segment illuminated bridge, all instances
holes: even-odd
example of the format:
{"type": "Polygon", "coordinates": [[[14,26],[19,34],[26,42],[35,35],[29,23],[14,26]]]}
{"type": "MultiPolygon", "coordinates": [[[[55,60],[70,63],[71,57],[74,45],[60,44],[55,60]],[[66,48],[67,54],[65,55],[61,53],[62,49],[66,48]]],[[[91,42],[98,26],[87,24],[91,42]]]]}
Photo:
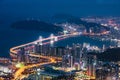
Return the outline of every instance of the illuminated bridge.
{"type": "MultiPolygon", "coordinates": [[[[18,52],[20,48],[23,48],[28,49],[25,47],[30,47],[31,49],[35,48],[33,46],[34,44],[38,44],[39,42],[39,45],[53,44],[56,40],[57,41],[73,36],[80,34],[78,33],[71,33],[73,34],[69,34],[54,36],[52,33],[51,36],[47,38],[43,38],[41,37],[37,40],[29,43],[14,47],[10,49],[10,56],[12,57],[13,61],[13,63],[17,63],[18,62],[17,58],[18,52]]],[[[20,80],[26,77],[28,76],[21,74],[24,72],[25,72],[26,69],[32,69],[34,67],[38,67],[42,65],[48,64],[55,63],[62,60],[61,58],[56,57],[52,57],[40,55],[34,54],[29,54],[29,56],[37,58],[41,58],[49,60],[46,62],[41,62],[36,64],[26,65],[23,67],[18,69],[14,74],[14,79],[12,80],[20,80]]],[[[84,33],[81,35],[104,35],[103,33],[99,34],[101,33],[97,34],[94,34],[84,33]]]]}
{"type": "MultiPolygon", "coordinates": [[[[75,34],[69,34],[57,36],[54,36],[52,33],[50,37],[42,39],[42,37],[38,38],[40,39],[29,43],[14,47],[10,49],[10,56],[12,57],[13,61],[13,62],[17,63],[18,59],[17,61],[17,55],[20,48],[25,48],[27,46],[31,46],[37,43],[41,44],[39,45],[53,44],[55,40],[56,41],[61,40],[66,38],[69,37],[74,36],[79,34],[73,33],[75,34]]],[[[34,54],[30,54],[28,55],[32,57],[45,58],[43,59],[48,59],[48,62],[39,63],[35,64],[27,65],[23,67],[18,69],[14,74],[14,79],[12,80],[20,80],[25,77],[28,77],[26,76],[21,74],[27,69],[29,69],[34,67],[38,67],[42,65],[48,64],[55,63],[59,60],[59,61],[63,59],[57,57],[53,57],[38,55],[34,54]]]]}

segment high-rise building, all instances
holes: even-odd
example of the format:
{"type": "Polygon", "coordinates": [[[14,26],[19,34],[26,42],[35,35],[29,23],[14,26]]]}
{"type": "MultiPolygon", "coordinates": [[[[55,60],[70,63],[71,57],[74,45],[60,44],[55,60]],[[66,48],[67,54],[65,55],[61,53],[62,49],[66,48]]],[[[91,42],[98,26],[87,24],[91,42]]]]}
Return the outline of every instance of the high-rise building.
{"type": "Polygon", "coordinates": [[[48,49],[49,46],[47,45],[43,45],[42,48],[42,52],[44,55],[48,55],[49,51],[49,47],[48,49]]]}
{"type": "Polygon", "coordinates": [[[46,47],[46,45],[42,45],[39,43],[35,44],[34,47],[33,52],[35,53],[39,53],[40,55],[44,55],[44,54],[46,50],[47,45],[46,47]]]}
{"type": "Polygon", "coordinates": [[[73,65],[73,56],[72,56],[68,54],[66,56],[65,54],[62,58],[62,66],[66,68],[69,67],[71,67],[72,69],[73,65]]]}
{"type": "Polygon", "coordinates": [[[88,55],[88,64],[87,62],[88,66],[88,75],[91,76],[95,76],[96,68],[96,62],[97,64],[96,60],[96,56],[94,55],[88,55]]]}
{"type": "Polygon", "coordinates": [[[29,51],[28,51],[26,52],[25,53],[25,63],[30,63],[31,61],[30,60],[29,51]]]}
{"type": "Polygon", "coordinates": [[[33,52],[36,53],[40,53],[40,46],[37,44],[35,44],[34,47],[33,52]]]}
{"type": "Polygon", "coordinates": [[[18,62],[25,62],[25,52],[24,48],[20,48],[20,50],[19,50],[17,55],[18,59],[18,62]]]}
{"type": "Polygon", "coordinates": [[[57,55],[61,57],[66,54],[66,49],[65,51],[64,47],[58,47],[57,50],[57,55]]]}

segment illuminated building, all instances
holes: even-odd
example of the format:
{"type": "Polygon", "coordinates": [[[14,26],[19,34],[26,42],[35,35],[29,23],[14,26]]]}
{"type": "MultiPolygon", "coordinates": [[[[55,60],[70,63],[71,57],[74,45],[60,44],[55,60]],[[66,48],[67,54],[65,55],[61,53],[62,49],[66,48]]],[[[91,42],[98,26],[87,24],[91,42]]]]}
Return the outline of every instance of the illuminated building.
{"type": "Polygon", "coordinates": [[[88,43],[83,43],[83,48],[89,48],[90,46],[90,44],[88,43]]]}
{"type": "Polygon", "coordinates": [[[39,54],[43,55],[43,46],[41,42],[34,45],[34,47],[33,52],[36,53],[41,53],[39,54]]]}
{"type": "Polygon", "coordinates": [[[87,72],[88,70],[88,75],[91,76],[95,76],[96,68],[97,63],[96,58],[96,56],[92,55],[88,55],[88,68],[87,72]]]}
{"type": "Polygon", "coordinates": [[[30,63],[31,61],[30,62],[30,57],[28,53],[26,53],[25,56],[25,63],[30,63]]]}
{"type": "Polygon", "coordinates": [[[80,70],[80,64],[79,63],[75,63],[74,66],[76,70],[80,70]]]}
{"type": "Polygon", "coordinates": [[[25,62],[25,52],[24,48],[20,48],[20,50],[19,50],[17,55],[18,61],[19,62],[25,62]]]}
{"type": "Polygon", "coordinates": [[[43,45],[42,48],[42,52],[45,54],[43,55],[48,55],[49,51],[49,45],[43,45]]]}
{"type": "Polygon", "coordinates": [[[66,68],[69,67],[71,67],[72,69],[73,65],[73,56],[72,56],[68,54],[66,55],[64,55],[62,59],[62,66],[66,68]]]}
{"type": "Polygon", "coordinates": [[[9,68],[10,65],[8,64],[0,64],[0,76],[8,74],[7,73],[12,73],[12,69],[9,68]],[[6,73],[6,74],[5,74],[5,73],[6,73]]]}
{"type": "Polygon", "coordinates": [[[36,53],[40,53],[40,46],[37,44],[35,44],[34,47],[33,52],[36,53]]]}
{"type": "Polygon", "coordinates": [[[64,48],[65,47],[57,47],[57,55],[61,57],[64,55],[65,55],[66,51],[64,48]]]}
{"type": "Polygon", "coordinates": [[[49,54],[53,56],[57,56],[58,52],[57,54],[57,48],[55,47],[49,47],[49,54]]]}

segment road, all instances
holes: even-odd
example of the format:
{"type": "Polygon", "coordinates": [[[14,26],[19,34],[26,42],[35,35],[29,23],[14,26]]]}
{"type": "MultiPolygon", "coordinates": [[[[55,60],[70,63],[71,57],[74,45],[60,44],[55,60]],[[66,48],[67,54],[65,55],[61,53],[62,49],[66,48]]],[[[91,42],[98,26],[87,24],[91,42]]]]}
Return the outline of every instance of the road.
{"type": "MultiPolygon", "coordinates": [[[[63,59],[56,57],[54,57],[44,56],[32,54],[29,54],[29,56],[43,58],[48,60],[48,62],[41,63],[28,65],[18,69],[14,74],[14,79],[12,80],[19,80],[20,79],[21,80],[23,76],[22,74],[26,69],[30,69],[34,67],[38,67],[42,65],[54,63],[58,62],[56,61],[59,60],[59,61],[63,59]]],[[[15,55],[17,55],[17,50],[20,48],[33,44],[40,42],[41,42],[41,40],[37,40],[29,43],[14,47],[10,49],[10,54],[14,56],[15,55]]],[[[67,34],[67,35],[53,36],[52,38],[50,37],[42,39],[42,42],[45,41],[53,39],[57,37],[59,41],[60,40],[64,39],[70,36],[74,36],[78,34],[67,34]]],[[[49,42],[44,42],[43,45],[51,43],[49,42]]]]}
{"type": "MultiPolygon", "coordinates": [[[[60,62],[61,58],[56,57],[42,56],[41,55],[29,54],[29,56],[43,58],[48,60],[48,62],[41,63],[29,65],[23,67],[17,70],[14,74],[14,79],[12,80],[19,80],[20,79],[21,80],[23,75],[21,74],[27,69],[32,69],[30,68],[36,67],[47,64],[56,63],[58,59],[60,62]]],[[[57,36],[58,40],[57,41],[64,39],[68,37],[74,36],[79,34],[78,33],[74,33],[72,34],[68,34],[64,35],[54,36],[51,37],[51,36],[47,38],[45,38],[41,40],[37,40],[29,43],[14,47],[10,49],[10,55],[12,56],[16,56],[17,54],[18,49],[24,47],[35,44],[36,43],[43,42],[44,41],[43,45],[48,44],[50,43],[50,40],[55,39],[57,36]],[[45,41],[49,41],[49,42],[45,42],[45,41]]],[[[88,35],[90,34],[85,34],[87,33],[83,34],[81,35],[88,35]]],[[[95,35],[95,34],[91,34],[91,35],[95,35]]],[[[97,34],[97,35],[101,35],[99,34],[97,34]]]]}
{"type": "Polygon", "coordinates": [[[52,56],[52,58],[44,56],[37,55],[39,56],[35,55],[31,55],[31,56],[35,56],[44,58],[49,59],[49,62],[41,63],[29,65],[23,67],[17,70],[14,75],[14,79],[12,80],[19,80],[20,78],[20,80],[24,77],[22,77],[23,75],[22,74],[26,69],[30,69],[34,67],[38,67],[42,65],[54,63],[56,63],[56,61],[52,56]]]}

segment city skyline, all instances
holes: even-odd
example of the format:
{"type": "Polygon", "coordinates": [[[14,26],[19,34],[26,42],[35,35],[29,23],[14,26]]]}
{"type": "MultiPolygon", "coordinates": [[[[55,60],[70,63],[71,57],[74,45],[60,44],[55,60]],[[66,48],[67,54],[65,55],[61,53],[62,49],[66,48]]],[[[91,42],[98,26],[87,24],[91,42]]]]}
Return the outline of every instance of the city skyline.
{"type": "Polygon", "coordinates": [[[0,80],[120,80],[120,22],[120,0],[0,0],[0,80]]]}

